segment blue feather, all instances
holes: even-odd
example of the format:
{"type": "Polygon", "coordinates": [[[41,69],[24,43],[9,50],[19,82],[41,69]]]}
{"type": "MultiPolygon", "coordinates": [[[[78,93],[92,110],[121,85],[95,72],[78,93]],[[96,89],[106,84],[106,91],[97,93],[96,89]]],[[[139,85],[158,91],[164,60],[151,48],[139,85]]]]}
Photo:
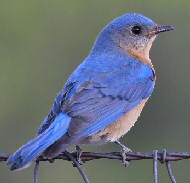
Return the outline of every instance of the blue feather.
{"type": "Polygon", "coordinates": [[[32,140],[27,143],[27,144],[23,146],[11,156],[9,158],[7,162],[8,164],[12,164],[11,169],[12,170],[18,170],[24,168],[25,168],[28,166],[44,152],[48,147],[54,143],[64,135],[67,131],[70,121],[71,118],[64,113],[60,113],[55,119],[53,123],[51,124],[47,130],[46,130],[41,134],[37,136],[32,140]]]}
{"type": "Polygon", "coordinates": [[[36,137],[18,150],[8,159],[8,164],[12,164],[11,170],[18,170],[27,167],[41,155],[48,158],[54,157],[71,145],[75,143],[79,144],[86,138],[97,133],[112,124],[139,104],[142,100],[147,99],[153,92],[155,81],[155,75],[153,69],[149,66],[132,57],[132,54],[125,51],[141,47],[145,48],[148,42],[153,40],[148,40],[147,33],[157,26],[153,21],[139,14],[126,14],[112,21],[99,35],[89,55],[80,65],[69,78],[66,84],[56,98],[53,106],[48,115],[39,129],[36,137]],[[132,36],[130,27],[134,25],[138,25],[144,28],[141,36],[132,36]]]}

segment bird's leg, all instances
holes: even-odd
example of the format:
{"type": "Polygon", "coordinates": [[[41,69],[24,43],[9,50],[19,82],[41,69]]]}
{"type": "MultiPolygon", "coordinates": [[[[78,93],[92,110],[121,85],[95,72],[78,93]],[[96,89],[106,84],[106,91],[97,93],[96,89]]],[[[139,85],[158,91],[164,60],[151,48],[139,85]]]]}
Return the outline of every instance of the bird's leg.
{"type": "Polygon", "coordinates": [[[131,149],[130,149],[117,140],[114,142],[119,145],[122,149],[121,148],[122,162],[125,167],[126,167],[130,164],[128,163],[130,162],[126,161],[126,153],[131,152],[131,149]]]}
{"type": "Polygon", "coordinates": [[[77,160],[80,165],[82,165],[81,157],[82,153],[82,149],[79,147],[81,146],[75,145],[75,149],[77,154],[77,160]]]}

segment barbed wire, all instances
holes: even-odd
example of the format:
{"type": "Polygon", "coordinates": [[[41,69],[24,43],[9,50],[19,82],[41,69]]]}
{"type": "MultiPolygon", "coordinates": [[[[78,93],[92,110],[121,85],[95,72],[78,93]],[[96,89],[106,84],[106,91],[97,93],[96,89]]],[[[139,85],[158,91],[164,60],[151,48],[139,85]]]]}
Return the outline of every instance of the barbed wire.
{"type": "MultiPolygon", "coordinates": [[[[154,183],[158,183],[158,161],[163,164],[165,163],[170,179],[172,183],[177,183],[171,169],[170,161],[177,161],[186,159],[190,159],[190,152],[167,152],[165,149],[161,152],[157,151],[159,150],[154,150],[153,153],[135,152],[128,152],[126,155],[126,161],[143,160],[152,159],[153,161],[153,167],[154,183]]],[[[38,176],[39,162],[42,161],[48,161],[53,164],[54,160],[61,159],[67,161],[71,161],[73,162],[73,166],[78,168],[79,171],[82,176],[85,183],[90,183],[90,182],[86,175],[84,170],[83,170],[81,165],[77,160],[77,152],[74,152],[70,153],[66,151],[65,152],[52,159],[48,159],[44,158],[41,155],[36,161],[36,163],[34,171],[34,183],[38,183],[38,176]]],[[[122,162],[122,156],[120,152],[82,152],[81,157],[80,155],[81,162],[85,163],[85,162],[98,159],[110,159],[121,160],[122,162]]],[[[0,153],[0,162],[6,161],[9,157],[9,155],[4,153],[0,153]]]]}

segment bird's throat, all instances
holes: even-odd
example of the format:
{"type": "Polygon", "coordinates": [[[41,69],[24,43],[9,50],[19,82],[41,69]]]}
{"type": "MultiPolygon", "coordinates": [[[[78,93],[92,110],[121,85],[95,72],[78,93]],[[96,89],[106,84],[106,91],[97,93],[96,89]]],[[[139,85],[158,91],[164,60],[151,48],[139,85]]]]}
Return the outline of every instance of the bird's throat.
{"type": "Polygon", "coordinates": [[[137,59],[143,63],[150,66],[152,69],[153,65],[150,58],[149,57],[149,50],[147,49],[134,49],[136,50],[130,49],[132,50],[129,50],[126,52],[130,53],[131,56],[137,59]]]}
{"type": "Polygon", "coordinates": [[[135,45],[131,47],[132,48],[126,50],[127,53],[129,54],[133,57],[137,59],[143,63],[149,65],[152,69],[153,67],[153,65],[150,58],[149,59],[149,54],[152,44],[155,39],[155,37],[154,37],[150,40],[152,41],[147,42],[147,44],[142,46],[135,46],[135,45]]]}

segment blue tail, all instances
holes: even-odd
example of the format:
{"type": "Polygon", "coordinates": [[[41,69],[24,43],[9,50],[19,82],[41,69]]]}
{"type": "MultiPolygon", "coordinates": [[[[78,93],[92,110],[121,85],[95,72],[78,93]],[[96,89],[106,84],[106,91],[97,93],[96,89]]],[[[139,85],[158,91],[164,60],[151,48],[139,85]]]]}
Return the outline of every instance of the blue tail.
{"type": "Polygon", "coordinates": [[[28,167],[34,161],[50,146],[62,137],[67,131],[70,121],[71,118],[64,113],[60,113],[55,119],[53,123],[50,125],[48,129],[47,129],[41,134],[37,136],[19,149],[11,156],[9,158],[7,161],[8,164],[12,164],[10,169],[13,170],[19,170],[28,167]]]}

